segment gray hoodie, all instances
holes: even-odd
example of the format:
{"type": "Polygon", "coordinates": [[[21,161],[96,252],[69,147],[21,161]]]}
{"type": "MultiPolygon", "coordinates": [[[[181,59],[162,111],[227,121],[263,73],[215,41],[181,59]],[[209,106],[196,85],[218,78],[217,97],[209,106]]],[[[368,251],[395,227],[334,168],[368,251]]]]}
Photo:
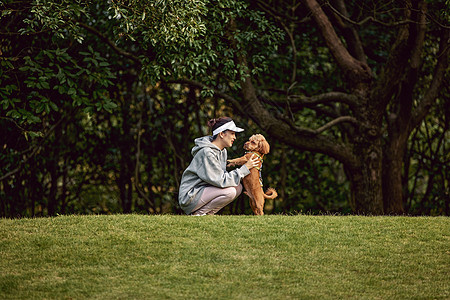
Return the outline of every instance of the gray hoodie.
{"type": "Polygon", "coordinates": [[[238,186],[242,178],[251,173],[246,165],[228,172],[226,171],[227,157],[227,149],[220,150],[216,145],[212,144],[212,136],[207,136],[195,139],[195,145],[190,153],[194,156],[190,164],[184,172],[181,180],[179,194],[179,204],[186,214],[190,214],[198,203],[205,187],[209,186],[213,186],[222,188],[238,186]]]}

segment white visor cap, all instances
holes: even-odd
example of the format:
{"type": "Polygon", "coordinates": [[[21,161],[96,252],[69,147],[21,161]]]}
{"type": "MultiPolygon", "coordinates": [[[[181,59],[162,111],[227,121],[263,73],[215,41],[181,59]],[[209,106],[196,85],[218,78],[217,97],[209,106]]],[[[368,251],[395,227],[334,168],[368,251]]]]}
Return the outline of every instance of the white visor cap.
{"type": "Polygon", "coordinates": [[[234,121],[229,121],[231,122],[228,122],[215,129],[213,132],[213,136],[214,136],[226,130],[230,130],[236,132],[241,132],[245,130],[241,128],[240,128],[235,125],[234,121]]]}

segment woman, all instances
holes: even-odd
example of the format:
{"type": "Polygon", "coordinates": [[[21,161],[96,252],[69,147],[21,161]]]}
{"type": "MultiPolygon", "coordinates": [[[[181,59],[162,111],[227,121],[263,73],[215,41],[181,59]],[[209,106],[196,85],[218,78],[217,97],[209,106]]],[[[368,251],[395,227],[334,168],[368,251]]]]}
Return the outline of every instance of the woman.
{"type": "Polygon", "coordinates": [[[213,135],[195,139],[195,145],[192,149],[193,160],[184,172],[181,181],[179,193],[179,204],[186,214],[191,215],[213,215],[240,195],[243,189],[240,180],[250,173],[250,169],[258,165],[258,158],[253,156],[241,167],[229,172],[226,171],[227,159],[227,152],[226,147],[231,147],[236,137],[235,133],[245,131],[241,128],[237,127],[232,119],[228,117],[224,117],[216,119],[210,120],[207,125],[212,128],[213,135]]]}

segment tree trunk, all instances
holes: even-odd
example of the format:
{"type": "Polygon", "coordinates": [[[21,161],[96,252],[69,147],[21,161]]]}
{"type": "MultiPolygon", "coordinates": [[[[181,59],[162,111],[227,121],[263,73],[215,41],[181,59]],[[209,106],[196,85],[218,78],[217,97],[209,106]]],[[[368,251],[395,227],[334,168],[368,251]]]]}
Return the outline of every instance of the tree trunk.
{"type": "Polygon", "coordinates": [[[384,152],[383,169],[383,194],[385,213],[390,214],[403,214],[404,212],[402,175],[403,173],[403,160],[406,150],[407,136],[403,135],[400,137],[392,137],[384,152]]]}
{"type": "MultiPolygon", "coordinates": [[[[57,193],[58,191],[58,181],[60,173],[59,170],[60,150],[61,150],[59,145],[55,145],[57,146],[53,148],[53,153],[51,153],[51,157],[49,160],[49,164],[48,168],[50,175],[51,182],[50,189],[48,197],[48,203],[47,207],[48,211],[48,215],[52,216],[57,213],[58,201],[57,193]]],[[[58,126],[55,130],[55,141],[59,141],[62,136],[62,126],[58,126]]]]}
{"type": "Polygon", "coordinates": [[[382,164],[383,156],[381,139],[378,134],[371,131],[365,134],[361,133],[355,143],[354,149],[353,153],[357,160],[357,164],[349,165],[344,164],[347,176],[351,184],[351,194],[350,205],[354,213],[379,215],[384,213],[383,206],[382,179],[382,164]]]}
{"type": "Polygon", "coordinates": [[[281,165],[279,169],[280,173],[280,187],[279,192],[280,198],[283,202],[283,207],[285,211],[290,211],[291,209],[291,205],[286,196],[286,192],[287,172],[287,162],[286,147],[283,146],[281,150],[281,159],[280,157],[281,162],[280,163],[281,165]]]}
{"type": "Polygon", "coordinates": [[[425,17],[426,5],[423,1],[414,4],[420,5],[412,11],[410,18],[418,20],[417,24],[413,23],[408,25],[408,38],[405,40],[410,50],[410,58],[406,67],[404,79],[399,84],[399,91],[392,101],[392,109],[387,119],[388,129],[388,136],[384,153],[383,178],[383,192],[385,212],[389,214],[404,214],[404,190],[402,177],[403,171],[403,161],[406,150],[408,138],[412,129],[410,125],[411,123],[413,102],[414,96],[413,91],[418,79],[418,75],[422,62],[422,52],[426,27],[426,21],[425,17]]]}
{"type": "Polygon", "coordinates": [[[133,183],[132,185],[133,169],[133,163],[131,159],[133,156],[130,147],[131,143],[129,142],[130,134],[128,123],[124,116],[123,123],[128,125],[123,125],[124,131],[123,135],[119,137],[120,149],[120,164],[119,181],[118,183],[120,191],[120,195],[122,203],[122,207],[123,213],[131,213],[133,199],[132,195],[133,183]]]}

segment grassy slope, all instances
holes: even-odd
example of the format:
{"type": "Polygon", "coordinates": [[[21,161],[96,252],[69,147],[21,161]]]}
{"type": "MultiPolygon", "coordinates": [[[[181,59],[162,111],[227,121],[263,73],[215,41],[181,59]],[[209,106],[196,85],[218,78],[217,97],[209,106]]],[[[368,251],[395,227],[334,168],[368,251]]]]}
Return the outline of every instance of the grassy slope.
{"type": "Polygon", "coordinates": [[[0,299],[234,299],[421,299],[450,299],[450,218],[300,216],[208,216],[204,217],[117,215],[112,216],[67,216],[52,218],[12,220],[0,219],[0,299]]]}

